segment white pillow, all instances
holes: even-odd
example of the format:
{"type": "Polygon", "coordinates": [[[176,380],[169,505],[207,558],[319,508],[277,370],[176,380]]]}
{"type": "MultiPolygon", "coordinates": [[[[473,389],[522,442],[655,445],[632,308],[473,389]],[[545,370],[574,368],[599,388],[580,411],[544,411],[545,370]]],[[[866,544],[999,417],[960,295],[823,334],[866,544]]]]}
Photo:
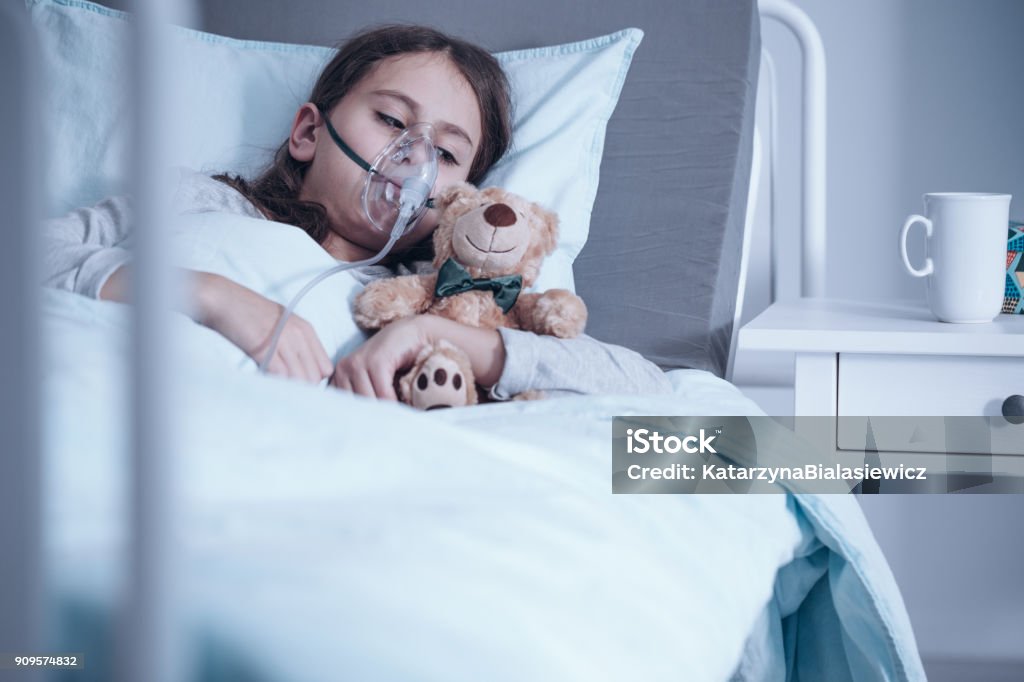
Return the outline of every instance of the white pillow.
{"type": "MultiPolygon", "coordinates": [[[[174,261],[178,266],[222,275],[286,306],[307,282],[338,263],[301,230],[289,225],[230,213],[206,212],[182,215],[175,218],[174,261]]],[[[329,356],[336,362],[357,348],[366,338],[354,322],[352,310],[355,297],[363,288],[349,272],[340,272],[326,279],[308,293],[295,309],[295,313],[305,319],[312,325],[329,356]]],[[[242,369],[256,370],[256,363],[225,338],[217,334],[209,334],[204,350],[217,356],[222,361],[242,369]]]]}
{"type": "Polygon", "coordinates": [[[641,29],[629,28],[609,35],[569,44],[496,54],[511,82],[516,114],[512,149],[491,171],[483,184],[501,186],[557,212],[561,221],[558,248],[546,260],[534,289],[564,288],[575,291],[571,265],[585,245],[589,232],[591,214],[597,191],[607,123],[618,100],[633,54],[643,37],[641,29]]]}
{"type": "MultiPolygon", "coordinates": [[[[606,125],[614,108],[634,51],[644,35],[639,29],[627,29],[614,34],[570,44],[496,54],[512,82],[516,118],[513,150],[482,184],[502,186],[559,213],[562,230],[557,251],[546,262],[536,286],[538,291],[557,286],[574,290],[571,265],[585,243],[598,182],[606,125]]],[[[127,14],[81,0],[26,0],[40,38],[48,87],[45,130],[50,133],[47,192],[49,214],[55,216],[128,190],[125,157],[130,127],[125,90],[129,66],[122,53],[128,33],[127,14]]],[[[175,69],[188,83],[177,115],[190,134],[177,145],[168,163],[211,173],[230,170],[250,175],[261,168],[287,135],[294,111],[306,98],[319,71],[334,54],[332,48],[237,40],[187,29],[175,29],[175,69]]]]}

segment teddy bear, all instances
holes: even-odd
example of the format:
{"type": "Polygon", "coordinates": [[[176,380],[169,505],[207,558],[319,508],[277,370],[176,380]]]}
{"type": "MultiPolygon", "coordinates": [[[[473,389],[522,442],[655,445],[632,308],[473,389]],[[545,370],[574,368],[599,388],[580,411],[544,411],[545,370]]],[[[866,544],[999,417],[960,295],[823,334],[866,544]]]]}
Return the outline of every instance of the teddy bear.
{"type": "MultiPolygon", "coordinates": [[[[553,252],[557,243],[558,215],[497,186],[480,190],[468,183],[459,183],[444,190],[434,201],[441,214],[439,224],[433,234],[433,268],[431,272],[372,281],[356,298],[354,318],[360,327],[368,331],[378,330],[389,323],[405,317],[425,313],[439,315],[467,325],[491,329],[506,327],[562,338],[578,337],[585,327],[588,309],[578,296],[561,288],[538,293],[522,292],[534,284],[545,256],[553,252]]],[[[409,372],[395,380],[399,395],[403,402],[423,410],[476,404],[480,399],[469,359],[463,351],[449,342],[424,346],[409,372]]],[[[514,398],[529,399],[543,395],[532,391],[514,398]]]]}

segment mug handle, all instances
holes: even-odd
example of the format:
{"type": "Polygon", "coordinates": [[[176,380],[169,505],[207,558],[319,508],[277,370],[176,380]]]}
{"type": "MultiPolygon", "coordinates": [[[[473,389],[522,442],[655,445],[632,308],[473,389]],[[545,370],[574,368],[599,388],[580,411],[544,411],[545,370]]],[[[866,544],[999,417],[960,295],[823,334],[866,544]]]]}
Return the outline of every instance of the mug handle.
{"type": "Polygon", "coordinates": [[[916,222],[922,223],[926,230],[926,235],[929,239],[933,233],[933,224],[931,220],[923,216],[914,214],[910,216],[905,223],[900,234],[900,248],[903,263],[908,271],[915,277],[924,277],[934,272],[933,260],[930,257],[926,258],[923,269],[915,269],[911,264],[907,252],[907,238],[910,227],[916,222]]]}

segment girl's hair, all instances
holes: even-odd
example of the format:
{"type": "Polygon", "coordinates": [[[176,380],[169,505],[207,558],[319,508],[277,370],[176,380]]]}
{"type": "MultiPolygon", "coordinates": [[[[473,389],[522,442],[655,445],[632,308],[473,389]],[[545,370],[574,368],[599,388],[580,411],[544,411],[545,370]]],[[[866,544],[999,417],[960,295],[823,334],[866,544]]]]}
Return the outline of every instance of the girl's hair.
{"type": "MultiPolygon", "coordinates": [[[[416,53],[445,54],[470,85],[478,101],[483,132],[479,148],[470,166],[467,181],[477,184],[510,146],[512,131],[511,98],[507,78],[495,58],[482,48],[427,27],[408,25],[386,25],[362,32],[345,43],[321,73],[308,100],[327,113],[382,60],[390,57],[416,53]]],[[[299,226],[318,243],[323,243],[329,231],[325,208],[317,202],[303,201],[298,198],[308,163],[296,161],[290,154],[287,139],[278,149],[270,166],[251,183],[236,175],[222,174],[214,177],[234,188],[258,207],[272,220],[299,226]]]]}

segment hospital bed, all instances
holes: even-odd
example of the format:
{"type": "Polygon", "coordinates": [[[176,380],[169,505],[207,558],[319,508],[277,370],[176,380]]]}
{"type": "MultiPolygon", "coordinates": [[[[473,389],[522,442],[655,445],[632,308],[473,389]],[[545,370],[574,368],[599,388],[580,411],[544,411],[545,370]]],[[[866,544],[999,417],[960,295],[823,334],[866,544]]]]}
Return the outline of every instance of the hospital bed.
{"type": "MultiPolygon", "coordinates": [[[[53,291],[26,294],[16,312],[26,319],[11,367],[32,367],[34,311],[39,310],[39,375],[22,379],[41,396],[41,458],[36,462],[4,447],[4,548],[11,548],[0,592],[12,607],[0,612],[0,651],[14,644],[82,654],[84,669],[53,674],[54,679],[250,680],[445,679],[918,680],[924,677],[907,616],[891,574],[853,497],[819,495],[611,495],[610,421],[613,415],[756,415],[762,412],[729,381],[749,225],[761,16],[783,19],[798,33],[806,49],[805,295],[821,295],[824,225],[823,66],[814,27],[789,3],[701,0],[560,5],[532,0],[502,8],[458,1],[440,6],[398,0],[360,5],[304,0],[293,2],[210,2],[181,20],[246,41],[329,44],[356,27],[393,20],[431,23],[500,51],[564,44],[638,25],[643,31],[606,131],[588,238],[572,266],[573,284],[590,308],[589,335],[636,350],[668,371],[675,392],[666,396],[579,396],[424,413],[224,367],[189,321],[53,291]],[[155,334],[133,326],[133,320],[162,329],[155,334]],[[189,361],[164,367],[163,355],[189,361]]],[[[12,449],[32,453],[33,403],[24,400],[7,414],[12,449]]],[[[124,19],[86,2],[41,2],[59,12],[94,12],[88,20],[124,19]]],[[[139,31],[154,30],[161,3],[140,3],[139,31]]],[[[142,148],[138,170],[143,197],[158,164],[142,148]]],[[[166,285],[141,283],[143,300],[166,301],[166,285]]],[[[141,258],[163,243],[140,235],[141,258]]],[[[164,44],[156,30],[139,50],[164,44]]]]}

